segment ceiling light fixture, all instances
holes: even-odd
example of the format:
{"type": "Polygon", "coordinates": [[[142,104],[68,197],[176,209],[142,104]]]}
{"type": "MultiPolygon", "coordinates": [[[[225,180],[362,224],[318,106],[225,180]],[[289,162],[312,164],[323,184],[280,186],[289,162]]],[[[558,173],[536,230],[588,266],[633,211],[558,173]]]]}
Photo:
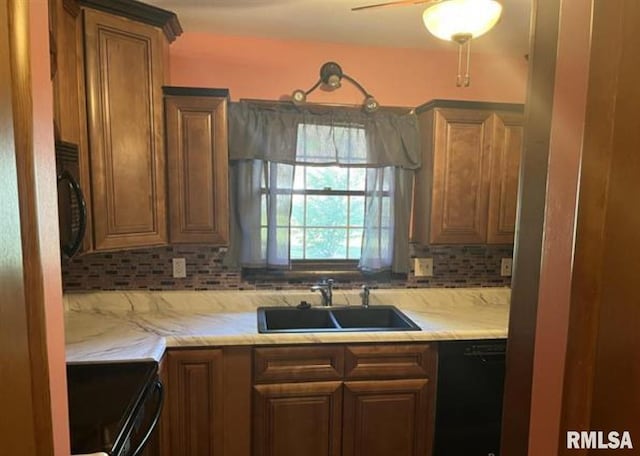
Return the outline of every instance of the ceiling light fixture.
{"type": "Polygon", "coordinates": [[[374,112],[379,108],[379,104],[373,96],[365,90],[363,86],[354,79],[343,72],[339,64],[332,62],[325,62],[320,69],[320,78],[311,88],[306,91],[299,89],[295,90],[291,95],[291,99],[294,104],[299,105],[305,103],[309,94],[321,86],[327,90],[332,91],[341,87],[343,79],[348,81],[358,88],[360,92],[364,95],[363,107],[364,111],[369,113],[374,112]]]}
{"type": "Polygon", "coordinates": [[[456,42],[459,46],[458,53],[458,69],[456,83],[458,87],[468,87],[470,83],[470,54],[471,40],[484,34],[496,25],[500,19],[502,11],[502,4],[497,0],[397,0],[388,2],[366,5],[352,8],[352,11],[360,11],[399,6],[408,6],[422,4],[433,4],[424,11],[423,16],[424,25],[431,34],[443,40],[456,42]],[[464,52],[466,55],[466,66],[463,77],[462,65],[464,52]]]}
{"type": "Polygon", "coordinates": [[[502,6],[497,0],[444,0],[434,4],[426,9],[423,14],[424,24],[428,31],[439,39],[456,42],[459,46],[458,53],[458,66],[456,83],[457,87],[468,87],[470,83],[470,60],[471,40],[485,34],[495,26],[501,18],[502,6]],[[466,63],[463,77],[462,70],[463,54],[466,54],[466,63]]]}

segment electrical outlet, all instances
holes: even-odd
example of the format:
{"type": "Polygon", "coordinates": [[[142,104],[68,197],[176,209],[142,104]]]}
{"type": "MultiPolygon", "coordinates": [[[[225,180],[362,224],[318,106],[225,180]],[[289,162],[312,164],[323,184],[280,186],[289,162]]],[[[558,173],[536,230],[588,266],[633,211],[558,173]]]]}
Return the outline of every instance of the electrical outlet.
{"type": "Polygon", "coordinates": [[[433,277],[433,258],[414,258],[414,273],[416,277],[433,277]]]}
{"type": "Polygon", "coordinates": [[[512,258],[502,258],[501,263],[501,276],[505,277],[509,277],[512,276],[512,258]]]}
{"type": "Polygon", "coordinates": [[[173,277],[176,278],[186,278],[187,274],[186,273],[186,262],[185,258],[174,258],[172,259],[173,269],[173,277]]]}

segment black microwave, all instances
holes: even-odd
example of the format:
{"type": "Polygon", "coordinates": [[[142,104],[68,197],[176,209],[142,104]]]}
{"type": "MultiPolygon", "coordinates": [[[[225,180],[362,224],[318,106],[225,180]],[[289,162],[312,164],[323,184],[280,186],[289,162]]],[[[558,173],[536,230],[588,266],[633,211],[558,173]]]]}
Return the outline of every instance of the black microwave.
{"type": "Polygon", "coordinates": [[[75,144],[59,141],[55,142],[58,202],[58,210],[61,250],[63,258],[71,258],[81,250],[86,232],[87,218],[87,210],[84,195],[80,185],[78,148],[75,144]]]}

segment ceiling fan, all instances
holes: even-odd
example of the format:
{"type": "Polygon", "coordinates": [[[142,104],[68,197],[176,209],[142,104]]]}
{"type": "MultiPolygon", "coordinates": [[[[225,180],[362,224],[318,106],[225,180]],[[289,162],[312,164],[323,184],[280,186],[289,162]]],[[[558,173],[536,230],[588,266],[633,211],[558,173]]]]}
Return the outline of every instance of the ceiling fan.
{"type": "Polygon", "coordinates": [[[362,11],[381,8],[427,4],[428,6],[423,13],[423,22],[429,32],[440,39],[457,43],[459,47],[458,52],[458,72],[456,82],[457,87],[468,87],[470,83],[470,52],[471,40],[484,34],[493,28],[501,18],[502,6],[498,0],[397,0],[389,2],[366,5],[352,8],[352,11],[362,11]],[[466,53],[466,65],[463,77],[462,72],[463,53],[466,53]]]}

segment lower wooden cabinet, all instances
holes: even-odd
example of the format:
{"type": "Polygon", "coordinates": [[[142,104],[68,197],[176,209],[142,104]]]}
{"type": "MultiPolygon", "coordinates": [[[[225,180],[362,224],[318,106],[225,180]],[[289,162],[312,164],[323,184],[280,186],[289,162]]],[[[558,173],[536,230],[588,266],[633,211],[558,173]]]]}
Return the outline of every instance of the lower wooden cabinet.
{"type": "Polygon", "coordinates": [[[171,454],[194,455],[222,455],[223,446],[223,378],[222,349],[194,350],[170,352],[168,356],[170,395],[167,399],[171,411],[169,423],[170,427],[170,442],[171,454]]]}
{"type": "Polygon", "coordinates": [[[169,350],[166,358],[168,374],[166,388],[165,411],[160,430],[161,449],[159,453],[163,456],[249,456],[251,449],[251,347],[231,347],[222,349],[203,349],[169,350]]]}
{"type": "Polygon", "coordinates": [[[291,455],[334,456],[427,456],[431,454],[434,420],[433,400],[435,393],[433,381],[436,363],[435,350],[429,344],[358,344],[287,347],[256,348],[254,352],[254,429],[253,456],[287,456],[291,455]],[[336,381],[318,381],[319,377],[336,381]]]}
{"type": "Polygon", "coordinates": [[[265,385],[257,385],[254,389],[254,439],[253,443],[255,456],[339,456],[341,452],[342,381],[320,382],[265,385]]]}
{"type": "Polygon", "coordinates": [[[395,456],[430,456],[433,439],[436,355],[432,345],[417,344],[367,344],[347,345],[335,344],[264,347],[230,347],[211,349],[170,350],[166,357],[167,378],[165,411],[159,434],[160,454],[164,456],[395,456]]]}
{"type": "Polygon", "coordinates": [[[410,380],[364,381],[345,382],[344,387],[343,443],[342,456],[423,456],[427,454],[431,435],[429,384],[427,379],[410,380]]]}

